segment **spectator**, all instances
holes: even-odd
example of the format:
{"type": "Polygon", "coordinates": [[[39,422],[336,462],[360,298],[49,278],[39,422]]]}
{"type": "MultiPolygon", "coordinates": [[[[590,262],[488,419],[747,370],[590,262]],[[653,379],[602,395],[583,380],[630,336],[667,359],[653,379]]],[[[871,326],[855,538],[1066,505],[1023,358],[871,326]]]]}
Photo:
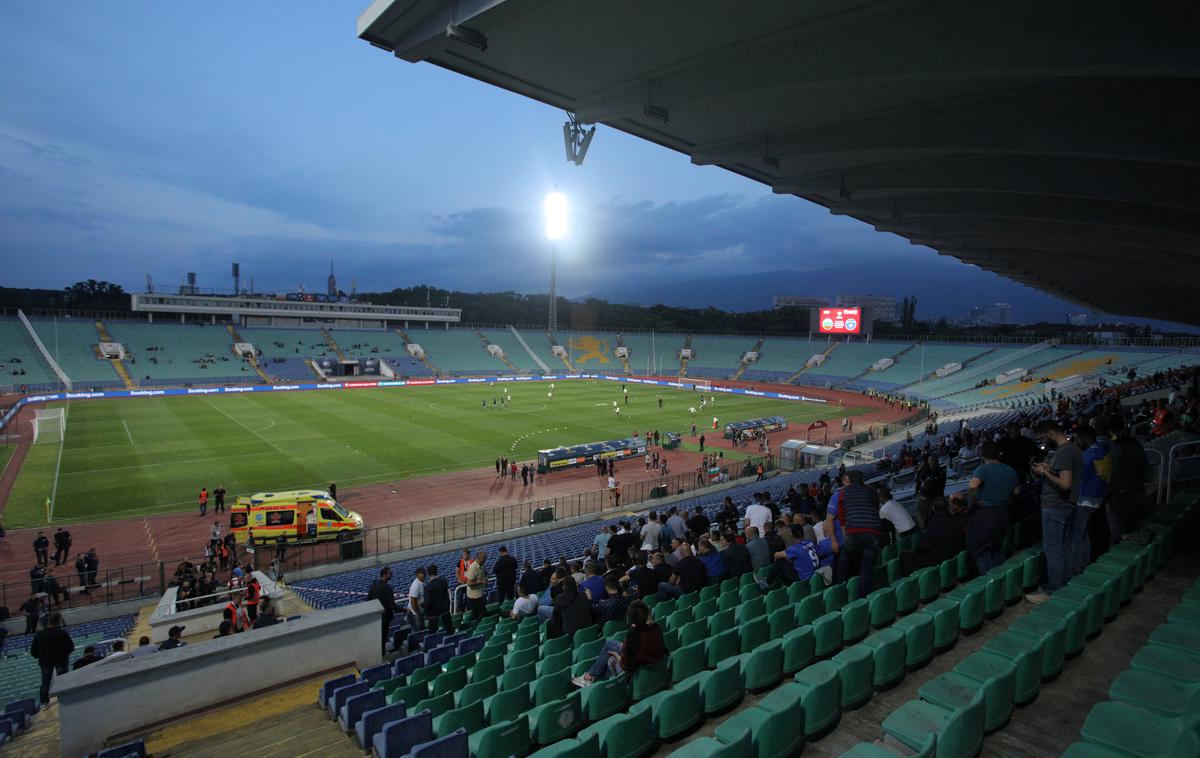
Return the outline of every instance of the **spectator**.
{"type": "Polygon", "coordinates": [[[575,579],[577,586],[581,585],[586,578],[584,571],[582,562],[578,561],[571,561],[569,565],[569,571],[572,577],[575,579]]]}
{"type": "Polygon", "coordinates": [[[511,618],[518,620],[524,617],[536,614],[538,606],[538,600],[536,595],[529,593],[525,588],[523,581],[517,590],[518,594],[510,614],[511,618]]]}
{"type": "Polygon", "coordinates": [[[380,569],[379,578],[372,583],[367,593],[366,600],[377,600],[382,607],[383,611],[381,619],[381,647],[385,655],[389,625],[395,615],[396,609],[394,593],[390,584],[391,570],[389,566],[385,566],[380,569]]]}
{"type": "Polygon", "coordinates": [[[531,562],[527,560],[523,563],[522,572],[518,588],[518,594],[530,595],[535,597],[545,589],[545,584],[543,581],[541,572],[534,570],[531,562]]]}
{"type": "Polygon", "coordinates": [[[39,531],[33,542],[33,548],[35,555],[35,563],[40,566],[47,566],[49,561],[49,540],[42,531],[39,531]]]}
{"type": "Polygon", "coordinates": [[[98,586],[97,582],[97,578],[99,562],[96,550],[93,546],[85,555],[84,559],[87,577],[86,578],[86,585],[89,589],[98,586]]]}
{"type": "MultiPolygon", "coordinates": [[[[1109,442],[1106,435],[1102,440],[1093,428],[1085,425],[1079,428],[1075,433],[1076,442],[1083,451],[1079,499],[1072,525],[1072,541],[1075,547],[1070,576],[1078,575],[1091,560],[1091,543],[1089,537],[1089,523],[1093,515],[1107,497],[1107,487],[1100,474],[1100,469],[1108,470],[1109,442]]],[[[1106,422],[1102,429],[1107,432],[1106,422]]]]}
{"type": "Polygon", "coordinates": [[[681,558],[673,568],[673,573],[669,582],[660,582],[657,589],[661,594],[677,597],[685,593],[697,591],[705,585],[705,566],[693,555],[689,544],[685,542],[680,546],[681,558]]]}
{"type": "Polygon", "coordinates": [[[547,638],[554,638],[563,636],[572,637],[576,631],[591,625],[591,616],[590,603],[584,593],[580,592],[573,577],[568,575],[561,581],[562,589],[554,600],[552,614],[547,627],[547,638]]]}
{"type": "Polygon", "coordinates": [[[892,524],[898,537],[903,536],[914,530],[915,526],[912,518],[904,507],[894,499],[893,494],[889,488],[881,487],[878,492],[878,497],[881,504],[880,511],[881,517],[892,524]]]}
{"type": "Polygon", "coordinates": [[[124,659],[130,657],[129,653],[125,648],[125,642],[123,639],[113,640],[110,647],[110,651],[108,655],[104,656],[100,662],[107,665],[115,661],[124,659]]]}
{"type": "Polygon", "coordinates": [[[68,591],[59,583],[52,570],[47,573],[44,581],[44,589],[50,600],[51,604],[65,602],[68,598],[68,591]]]}
{"type": "Polygon", "coordinates": [[[41,599],[35,591],[29,597],[18,609],[25,614],[26,625],[24,633],[27,635],[34,634],[37,630],[38,623],[43,611],[43,604],[41,599]]]}
{"type": "Polygon", "coordinates": [[[414,579],[410,585],[408,592],[408,598],[407,619],[410,626],[415,629],[424,627],[423,607],[424,599],[423,595],[426,572],[424,567],[418,567],[414,573],[414,579]]]}
{"type": "Polygon", "coordinates": [[[493,566],[493,570],[498,601],[502,603],[515,597],[514,590],[517,579],[517,560],[508,554],[507,546],[500,546],[499,554],[493,566]]]}
{"type": "Polygon", "coordinates": [[[585,567],[585,579],[579,586],[580,589],[588,594],[589,599],[593,602],[598,602],[605,599],[605,582],[604,578],[598,575],[598,567],[594,561],[588,561],[585,567]]]}
{"type": "Polygon", "coordinates": [[[269,597],[264,597],[259,612],[258,616],[253,623],[252,628],[257,629],[264,628],[276,624],[279,620],[274,604],[271,602],[269,597]]]}
{"type": "MultiPolygon", "coordinates": [[[[847,472],[844,479],[845,484],[838,506],[844,510],[845,544],[840,546],[841,554],[840,560],[844,562],[845,568],[841,575],[847,578],[856,573],[860,579],[858,593],[859,598],[865,597],[873,590],[873,571],[879,555],[880,519],[879,506],[877,494],[863,483],[863,476],[861,470],[847,472]]],[[[837,553],[839,546],[835,535],[831,540],[831,546],[837,553]]]]}
{"type": "Polygon", "coordinates": [[[669,515],[667,519],[666,525],[669,529],[672,538],[682,538],[686,537],[687,529],[684,516],[681,515],[677,507],[672,506],[669,511],[669,515]]]}
{"type": "Polygon", "coordinates": [[[103,656],[97,655],[95,645],[89,645],[84,648],[84,654],[72,664],[72,670],[77,670],[99,661],[103,660],[103,656]]]}
{"type": "Polygon", "coordinates": [[[1136,529],[1140,517],[1141,501],[1148,469],[1145,452],[1141,442],[1130,434],[1121,415],[1113,415],[1109,420],[1109,428],[1112,435],[1109,457],[1109,480],[1108,484],[1109,498],[1107,507],[1111,537],[1114,543],[1136,529]]]}
{"type": "Polygon", "coordinates": [[[466,572],[472,561],[469,550],[470,549],[464,548],[461,553],[456,570],[456,583],[460,585],[467,585],[467,580],[466,572]]]}
{"type": "Polygon", "coordinates": [[[931,520],[925,529],[917,533],[913,551],[903,551],[900,556],[901,565],[907,575],[920,568],[938,566],[944,561],[955,556],[965,548],[964,522],[957,507],[953,510],[946,498],[937,498],[932,502],[931,520]]]}
{"type": "Polygon", "coordinates": [[[760,536],[760,531],[756,528],[751,526],[746,528],[745,535],[747,540],[745,548],[749,554],[751,563],[751,568],[755,571],[771,563],[771,555],[766,540],[760,536]]]}
{"type": "Polygon", "coordinates": [[[741,517],[736,506],[730,496],[725,496],[723,501],[722,508],[717,514],[714,521],[723,529],[728,526],[735,527],[740,522],[741,517]]]}
{"type": "Polygon", "coordinates": [[[1068,439],[1059,424],[1051,420],[1043,420],[1036,427],[1037,436],[1055,449],[1049,462],[1034,463],[1031,468],[1034,475],[1041,478],[1042,541],[1047,567],[1047,579],[1041,591],[1029,594],[1025,597],[1032,603],[1043,602],[1064,585],[1071,575],[1076,553],[1072,538],[1072,529],[1082,476],[1083,459],[1082,450],[1068,439]]]}
{"type": "Polygon", "coordinates": [[[41,672],[40,702],[43,708],[49,706],[51,681],[55,674],[63,675],[68,672],[69,658],[75,647],[71,637],[63,627],[62,616],[54,612],[48,619],[47,628],[34,635],[30,648],[30,655],[37,659],[41,672]]]}
{"type": "Polygon", "coordinates": [[[968,549],[975,558],[979,573],[984,574],[1003,561],[1003,540],[1009,524],[1009,506],[1012,498],[1017,490],[1018,476],[1014,468],[1000,461],[1001,447],[996,442],[986,441],[981,444],[981,452],[984,462],[975,471],[968,485],[969,502],[972,504],[968,520],[966,537],[968,549]]]}
{"type": "Polygon", "coordinates": [[[640,533],[641,543],[640,547],[645,550],[652,551],[658,550],[660,545],[660,538],[662,527],[657,512],[651,511],[648,516],[648,521],[642,528],[640,533]]]}
{"type": "Polygon", "coordinates": [[[257,618],[259,602],[262,596],[260,584],[256,576],[251,573],[246,586],[243,604],[251,626],[257,618]]]}
{"type": "Polygon", "coordinates": [[[486,586],[487,582],[486,561],[486,552],[480,551],[475,559],[466,570],[467,587],[466,591],[468,604],[476,621],[480,621],[486,613],[486,586]]]}
{"type": "Polygon", "coordinates": [[[143,634],[139,639],[138,647],[131,653],[131,657],[143,657],[158,652],[158,648],[151,644],[150,638],[143,634]]]}
{"type": "Polygon", "coordinates": [[[927,455],[916,473],[917,507],[917,522],[922,526],[929,521],[932,500],[938,497],[945,497],[946,473],[934,455],[927,455]]]}
{"type": "Polygon", "coordinates": [[[182,641],[181,637],[185,627],[180,625],[174,625],[168,629],[168,639],[159,645],[159,651],[164,651],[184,646],[188,643],[182,641]]]}
{"type": "Polygon", "coordinates": [[[705,569],[705,581],[707,585],[717,584],[723,579],[726,573],[726,566],[723,558],[709,539],[701,539],[698,544],[698,557],[705,569]]]}
{"type": "Polygon", "coordinates": [[[571,680],[578,686],[584,686],[608,676],[624,673],[631,677],[639,667],[653,665],[664,659],[667,653],[661,628],[653,622],[650,609],[644,602],[636,601],[629,606],[628,615],[629,625],[624,643],[613,640],[606,640],[592,668],[582,676],[571,680]]]}
{"type": "Polygon", "coordinates": [[[593,543],[596,548],[598,559],[603,562],[607,561],[608,544],[612,535],[616,532],[616,527],[608,526],[601,529],[594,539],[593,543]]]}
{"type": "Polygon", "coordinates": [[[616,577],[610,575],[604,579],[605,587],[603,596],[598,600],[594,600],[593,604],[597,618],[597,622],[602,624],[611,621],[623,619],[631,600],[630,596],[624,593],[616,577]]]}
{"type": "Polygon", "coordinates": [[[746,546],[737,542],[735,532],[730,528],[723,533],[722,538],[725,545],[720,554],[725,564],[729,578],[737,578],[753,570],[751,556],[746,546]]]}
{"type": "Polygon", "coordinates": [[[686,521],[689,539],[693,540],[697,539],[707,533],[710,527],[710,521],[704,513],[702,508],[696,508],[694,515],[686,521]]]}
{"type": "Polygon", "coordinates": [[[226,605],[222,613],[223,620],[229,621],[232,633],[239,633],[250,627],[250,624],[241,601],[243,593],[242,591],[237,591],[230,594],[226,605]]]}
{"type": "Polygon", "coordinates": [[[227,620],[224,620],[219,624],[218,632],[214,639],[234,635],[232,623],[227,620]]]}
{"type": "Polygon", "coordinates": [[[424,608],[426,621],[430,632],[436,632],[439,622],[444,626],[446,634],[452,634],[454,630],[448,584],[445,578],[438,576],[438,570],[436,564],[430,564],[427,569],[428,578],[424,587],[424,608]]]}

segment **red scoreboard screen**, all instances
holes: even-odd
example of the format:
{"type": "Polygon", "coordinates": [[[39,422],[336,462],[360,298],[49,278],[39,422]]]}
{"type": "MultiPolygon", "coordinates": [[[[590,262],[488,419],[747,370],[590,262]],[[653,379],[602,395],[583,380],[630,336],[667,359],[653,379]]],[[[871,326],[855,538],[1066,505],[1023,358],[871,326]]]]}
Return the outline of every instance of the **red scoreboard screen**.
{"type": "Polygon", "coordinates": [[[820,309],[819,331],[823,333],[838,334],[859,334],[861,326],[861,309],[857,307],[844,307],[840,308],[826,308],[820,309]]]}

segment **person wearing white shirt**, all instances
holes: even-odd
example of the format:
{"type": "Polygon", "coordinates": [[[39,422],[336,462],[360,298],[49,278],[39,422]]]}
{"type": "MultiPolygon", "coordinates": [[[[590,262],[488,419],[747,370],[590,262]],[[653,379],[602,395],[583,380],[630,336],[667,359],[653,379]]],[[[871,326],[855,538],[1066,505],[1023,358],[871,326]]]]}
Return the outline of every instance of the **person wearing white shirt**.
{"type": "Polygon", "coordinates": [[[759,502],[755,501],[746,510],[746,517],[750,526],[758,529],[760,534],[764,532],[765,525],[773,519],[772,511],[766,506],[759,502]]]}
{"type": "Polygon", "coordinates": [[[879,492],[879,498],[882,504],[880,510],[880,516],[890,521],[894,527],[898,536],[903,535],[914,529],[915,525],[913,520],[904,507],[893,498],[890,489],[882,488],[879,492]]]}
{"type": "Polygon", "coordinates": [[[423,568],[418,568],[415,573],[415,577],[408,591],[408,612],[410,623],[415,628],[421,628],[424,626],[423,619],[423,602],[424,582],[425,572],[423,568]]]}
{"type": "Polygon", "coordinates": [[[511,613],[512,619],[518,619],[537,613],[538,603],[538,597],[527,594],[522,590],[518,589],[519,596],[515,601],[511,613]]]}

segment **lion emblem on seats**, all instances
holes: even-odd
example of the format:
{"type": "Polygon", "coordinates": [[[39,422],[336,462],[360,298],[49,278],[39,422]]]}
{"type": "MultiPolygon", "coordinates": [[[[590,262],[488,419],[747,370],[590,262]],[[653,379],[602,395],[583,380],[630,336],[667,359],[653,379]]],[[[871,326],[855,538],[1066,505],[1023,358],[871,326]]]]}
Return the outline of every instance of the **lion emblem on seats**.
{"type": "Polygon", "coordinates": [[[609,362],[608,355],[610,351],[609,343],[594,336],[586,335],[579,337],[572,337],[570,341],[571,348],[576,354],[572,361],[576,364],[582,364],[594,360],[598,363],[605,364],[609,362]]]}

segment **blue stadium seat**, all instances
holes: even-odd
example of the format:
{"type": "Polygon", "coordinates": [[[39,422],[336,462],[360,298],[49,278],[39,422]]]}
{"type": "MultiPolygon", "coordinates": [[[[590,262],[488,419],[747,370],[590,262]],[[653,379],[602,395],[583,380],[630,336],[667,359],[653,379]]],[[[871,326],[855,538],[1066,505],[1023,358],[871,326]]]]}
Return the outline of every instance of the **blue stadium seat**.
{"type": "Polygon", "coordinates": [[[364,693],[348,698],[339,711],[338,723],[344,732],[348,733],[352,732],[366,711],[382,708],[386,703],[386,695],[382,689],[372,689],[364,693]]]}
{"type": "Polygon", "coordinates": [[[328,711],[330,718],[336,720],[343,706],[349,698],[368,692],[370,688],[370,683],[359,681],[354,682],[334,689],[328,700],[328,711]]]}
{"type": "Polygon", "coordinates": [[[358,744],[365,750],[371,751],[375,735],[379,733],[387,723],[403,720],[407,715],[405,702],[400,702],[365,711],[355,726],[355,733],[358,744]]]}
{"type": "Polygon", "coordinates": [[[434,739],[432,724],[432,713],[427,710],[394,722],[386,723],[380,731],[376,733],[372,741],[372,746],[375,758],[400,758],[408,755],[416,746],[434,739]]]}
{"type": "Polygon", "coordinates": [[[143,740],[139,739],[102,750],[97,753],[96,758],[146,758],[145,746],[143,740]]]}
{"type": "Polygon", "coordinates": [[[330,700],[335,690],[341,687],[347,686],[355,683],[356,679],[353,673],[325,681],[318,693],[317,700],[318,704],[324,709],[330,710],[330,700]]]}
{"type": "Polygon", "coordinates": [[[460,758],[469,755],[468,735],[465,729],[460,728],[447,736],[420,744],[414,747],[409,754],[409,758],[460,758]]]}

